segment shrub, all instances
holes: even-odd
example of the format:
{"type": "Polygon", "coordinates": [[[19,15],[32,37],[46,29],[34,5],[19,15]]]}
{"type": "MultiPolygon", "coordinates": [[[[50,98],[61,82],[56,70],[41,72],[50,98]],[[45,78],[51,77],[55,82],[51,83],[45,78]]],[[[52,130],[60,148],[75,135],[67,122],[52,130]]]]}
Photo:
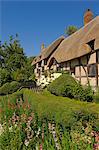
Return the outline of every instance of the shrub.
{"type": "Polygon", "coordinates": [[[94,101],[97,103],[99,103],[99,87],[94,95],[94,101]]]}
{"type": "Polygon", "coordinates": [[[58,149],[62,150],[65,149],[71,150],[75,149],[81,149],[81,150],[85,149],[92,150],[96,145],[97,144],[98,146],[98,140],[97,142],[98,136],[99,126],[96,126],[96,120],[98,123],[98,110],[99,106],[96,104],[80,102],[81,101],[73,101],[68,98],[61,97],[57,97],[51,94],[47,91],[45,90],[41,93],[37,94],[31,90],[26,89],[24,90],[19,92],[19,91],[11,95],[1,97],[0,104],[1,109],[2,107],[2,113],[0,113],[1,130],[0,139],[0,150],[14,149],[29,150],[35,149],[39,149],[43,146],[43,150],[58,149]],[[18,95],[23,94],[23,99],[18,95]],[[20,98],[16,98],[16,94],[18,97],[20,98]],[[59,148],[56,147],[58,146],[59,148]]]}
{"type": "Polygon", "coordinates": [[[37,87],[36,86],[36,82],[32,80],[27,80],[29,81],[22,82],[21,85],[28,88],[28,87],[33,88],[37,87]]]}
{"type": "Polygon", "coordinates": [[[93,93],[91,89],[91,87],[87,86],[89,87],[84,88],[78,83],[76,81],[73,77],[68,74],[64,74],[62,75],[51,83],[48,87],[47,89],[53,94],[57,95],[58,96],[63,96],[71,98],[79,99],[84,101],[88,101],[89,102],[93,100],[93,93]]]}
{"type": "Polygon", "coordinates": [[[20,83],[16,82],[17,81],[13,81],[10,83],[6,83],[1,87],[0,88],[0,95],[5,95],[10,94],[18,90],[20,86],[20,83]]]}
{"type": "Polygon", "coordinates": [[[9,93],[11,94],[17,91],[21,85],[20,83],[16,81],[12,81],[10,84],[10,88],[9,93]]]}
{"type": "Polygon", "coordinates": [[[1,86],[7,82],[11,81],[11,76],[10,72],[9,72],[5,69],[1,69],[0,67],[0,86],[1,86]]]}
{"type": "Polygon", "coordinates": [[[1,88],[0,86],[0,95],[5,95],[9,93],[10,85],[9,83],[5,83],[1,88]]]}

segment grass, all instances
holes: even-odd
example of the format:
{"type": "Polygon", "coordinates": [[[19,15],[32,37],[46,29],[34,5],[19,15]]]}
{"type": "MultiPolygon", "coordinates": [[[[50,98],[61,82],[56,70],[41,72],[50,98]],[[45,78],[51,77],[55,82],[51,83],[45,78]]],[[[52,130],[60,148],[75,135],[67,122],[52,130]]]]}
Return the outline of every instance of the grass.
{"type": "Polygon", "coordinates": [[[50,119],[52,119],[54,117],[57,122],[61,122],[65,124],[73,123],[73,117],[75,112],[85,112],[87,114],[93,114],[97,115],[97,118],[99,118],[99,104],[94,103],[82,102],[81,101],[68,98],[59,96],[56,96],[51,94],[47,91],[45,90],[44,92],[40,93],[33,93],[33,91],[31,90],[24,90],[23,95],[24,95],[24,99],[28,99],[30,101],[33,108],[37,112],[40,117],[44,117],[46,116],[50,119]]]}
{"type": "Polygon", "coordinates": [[[97,127],[99,124],[99,104],[84,102],[64,97],[52,95],[46,89],[45,91],[36,93],[31,90],[25,89],[23,90],[15,93],[11,95],[5,96],[0,97],[0,104],[1,112],[0,119],[1,127],[3,127],[3,130],[1,130],[0,143],[0,149],[2,150],[13,149],[13,147],[16,149],[22,150],[29,149],[27,150],[35,149],[37,146],[39,150],[41,146],[42,146],[44,150],[49,149],[57,149],[57,143],[60,148],[60,150],[76,150],[81,149],[79,150],[87,149],[91,150],[96,146],[97,142],[98,131],[99,131],[97,127]],[[82,115],[80,119],[78,119],[79,114],[82,115]],[[23,99],[19,98],[21,97],[23,93],[23,99]],[[93,115],[97,117],[93,119],[93,115]],[[94,133],[94,135],[91,134],[94,133]]]}

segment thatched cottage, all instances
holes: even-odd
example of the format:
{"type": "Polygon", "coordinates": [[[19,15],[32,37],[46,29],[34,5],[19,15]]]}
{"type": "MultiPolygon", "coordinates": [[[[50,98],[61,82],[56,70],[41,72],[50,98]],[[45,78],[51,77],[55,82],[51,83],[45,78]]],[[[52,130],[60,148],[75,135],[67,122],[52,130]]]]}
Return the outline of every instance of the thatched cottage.
{"type": "Polygon", "coordinates": [[[62,71],[62,70],[67,71],[69,71],[75,78],[76,79],[81,82],[82,85],[86,85],[89,82],[92,87],[96,87],[99,86],[99,16],[97,16],[94,18],[93,19],[93,14],[89,9],[85,12],[84,17],[84,26],[74,33],[68,37],[67,38],[63,37],[63,36],[59,38],[46,48],[45,49],[43,45],[40,55],[35,58],[32,63],[35,67],[35,74],[38,81],[40,83],[46,82],[46,84],[48,83],[47,80],[54,79],[60,75],[55,73],[54,74],[54,75],[47,79],[45,76],[44,72],[48,70],[53,70],[53,72],[62,71]]]}

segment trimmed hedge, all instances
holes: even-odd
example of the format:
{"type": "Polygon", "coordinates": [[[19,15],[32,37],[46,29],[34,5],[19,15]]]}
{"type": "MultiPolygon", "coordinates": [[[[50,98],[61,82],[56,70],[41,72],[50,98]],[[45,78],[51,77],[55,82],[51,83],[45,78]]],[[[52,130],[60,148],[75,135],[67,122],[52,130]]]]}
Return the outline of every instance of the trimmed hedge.
{"type": "Polygon", "coordinates": [[[88,117],[86,116],[92,117],[93,115],[97,118],[96,120],[98,121],[91,120],[94,122],[94,126],[98,128],[99,126],[99,110],[99,104],[91,103],[80,101],[79,101],[72,99],[66,97],[56,96],[52,94],[46,90],[38,94],[37,93],[32,91],[32,90],[25,89],[24,91],[23,89],[23,98],[24,100],[28,100],[33,110],[37,113],[39,118],[42,120],[44,118],[48,118],[46,119],[51,120],[55,119],[56,123],[62,123],[62,125],[67,127],[72,126],[73,126],[74,123],[82,117],[83,118],[84,116],[88,117]],[[78,116],[80,115],[81,112],[82,116],[78,116]]]}
{"type": "Polygon", "coordinates": [[[83,101],[87,101],[89,102],[93,100],[93,92],[89,86],[84,88],[78,83],[76,81],[73,77],[68,74],[64,74],[62,75],[51,83],[47,88],[48,90],[49,91],[53,94],[58,96],[62,96],[72,98],[78,99],[83,101]]]}
{"type": "Polygon", "coordinates": [[[4,85],[0,87],[0,95],[4,95],[11,94],[15,92],[19,89],[19,90],[23,88],[35,88],[36,86],[36,82],[31,80],[24,82],[20,82],[20,83],[16,81],[8,82],[4,84],[4,85]]]}
{"type": "Polygon", "coordinates": [[[20,83],[16,81],[12,81],[11,83],[6,83],[1,87],[0,88],[0,95],[4,95],[11,94],[17,91],[21,85],[20,83]]]}

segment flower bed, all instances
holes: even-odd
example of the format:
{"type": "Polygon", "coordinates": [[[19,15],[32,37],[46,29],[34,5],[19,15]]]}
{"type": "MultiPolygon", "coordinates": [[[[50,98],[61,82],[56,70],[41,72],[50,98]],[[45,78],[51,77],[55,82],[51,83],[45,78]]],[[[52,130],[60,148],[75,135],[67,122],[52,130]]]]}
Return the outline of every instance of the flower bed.
{"type": "MultiPolygon", "coordinates": [[[[22,97],[22,93],[19,93],[17,96],[15,95],[1,98],[0,103],[0,108],[1,112],[0,119],[0,150],[10,150],[8,149],[15,150],[17,149],[22,150],[52,150],[50,149],[55,150],[55,149],[60,150],[75,150],[79,149],[81,150],[86,149],[90,150],[95,149],[93,150],[98,150],[99,146],[98,144],[99,140],[99,135],[98,128],[95,127],[97,126],[93,126],[95,121],[98,119],[94,114],[88,115],[87,113],[85,116],[85,112],[79,111],[70,114],[71,116],[71,121],[67,122],[68,126],[66,125],[66,121],[64,117],[64,122],[61,121],[59,117],[60,117],[58,113],[60,111],[60,113],[63,111],[63,115],[62,117],[68,114],[64,113],[63,109],[65,109],[64,105],[59,101],[59,103],[58,104],[58,99],[55,100],[55,96],[54,97],[45,92],[46,93],[34,93],[30,90],[25,90],[23,93],[23,99],[22,97]],[[60,103],[61,110],[57,112],[55,107],[57,103],[57,108],[60,103]],[[53,98],[53,105],[52,104],[51,98],[53,98]],[[54,108],[55,113],[53,113],[53,106],[54,108]],[[54,101],[56,102],[54,107],[54,101]],[[48,100],[45,99],[48,97],[48,100]],[[51,108],[52,107],[51,111],[49,108],[51,108]]],[[[84,104],[83,102],[82,107],[84,104]]],[[[70,105],[70,103],[67,104],[70,105]]]]}

